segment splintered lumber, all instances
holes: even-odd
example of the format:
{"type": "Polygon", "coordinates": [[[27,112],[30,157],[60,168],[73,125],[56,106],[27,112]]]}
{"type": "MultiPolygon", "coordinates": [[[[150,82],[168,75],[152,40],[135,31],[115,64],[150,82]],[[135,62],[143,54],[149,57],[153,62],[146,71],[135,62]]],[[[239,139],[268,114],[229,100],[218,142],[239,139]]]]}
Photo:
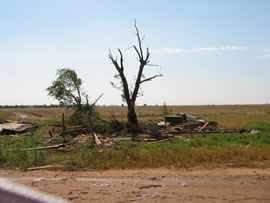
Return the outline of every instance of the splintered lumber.
{"type": "Polygon", "coordinates": [[[72,128],[68,128],[68,129],[66,128],[59,134],[49,139],[47,143],[48,144],[54,139],[56,138],[54,137],[61,136],[66,137],[64,136],[69,135],[74,138],[74,137],[78,137],[76,136],[83,134],[88,134],[90,132],[92,133],[94,140],[94,141],[96,145],[100,145],[102,143],[97,136],[93,130],[86,127],[76,127],[72,128]]]}
{"type": "Polygon", "coordinates": [[[27,168],[27,170],[39,170],[52,168],[56,168],[63,167],[62,165],[45,165],[47,166],[43,166],[37,167],[27,168]]]}
{"type": "Polygon", "coordinates": [[[59,148],[64,147],[67,145],[65,144],[58,144],[60,145],[55,145],[43,147],[31,148],[24,149],[27,151],[40,150],[51,149],[55,149],[59,148]]]}
{"type": "Polygon", "coordinates": [[[47,141],[46,144],[48,144],[52,142],[58,135],[57,135],[55,136],[54,136],[47,141]]]}
{"type": "Polygon", "coordinates": [[[204,126],[200,128],[198,132],[200,132],[207,126],[209,122],[207,122],[203,125],[204,126]]]}
{"type": "Polygon", "coordinates": [[[94,140],[96,145],[99,145],[103,143],[99,140],[99,139],[95,133],[96,132],[93,132],[94,140]]]}

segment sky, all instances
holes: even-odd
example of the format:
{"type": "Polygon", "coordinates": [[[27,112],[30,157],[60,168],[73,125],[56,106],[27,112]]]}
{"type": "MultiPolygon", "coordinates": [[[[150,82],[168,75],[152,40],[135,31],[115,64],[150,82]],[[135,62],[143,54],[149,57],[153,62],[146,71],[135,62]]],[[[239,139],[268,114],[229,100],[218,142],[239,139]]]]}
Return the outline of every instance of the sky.
{"type": "Polygon", "coordinates": [[[143,44],[144,50],[148,47],[151,53],[150,63],[159,67],[146,67],[144,74],[149,77],[158,74],[165,75],[142,85],[143,96],[137,99],[137,105],[160,105],[164,102],[168,105],[254,104],[261,104],[270,103],[270,0],[264,0],[153,0],[26,0],[0,0],[0,105],[7,105],[58,104],[56,100],[48,96],[46,89],[56,78],[56,71],[60,68],[72,68],[83,81],[83,86],[92,101],[104,92],[104,96],[99,101],[99,105],[119,105],[123,103],[121,99],[121,92],[111,86],[110,81],[114,81],[115,69],[108,57],[109,48],[114,56],[118,55],[117,48],[122,49],[124,56],[125,72],[130,83],[134,83],[134,77],[137,73],[139,64],[134,50],[129,47],[137,44],[134,25],[135,18],[141,35],[145,37],[143,44]]]}

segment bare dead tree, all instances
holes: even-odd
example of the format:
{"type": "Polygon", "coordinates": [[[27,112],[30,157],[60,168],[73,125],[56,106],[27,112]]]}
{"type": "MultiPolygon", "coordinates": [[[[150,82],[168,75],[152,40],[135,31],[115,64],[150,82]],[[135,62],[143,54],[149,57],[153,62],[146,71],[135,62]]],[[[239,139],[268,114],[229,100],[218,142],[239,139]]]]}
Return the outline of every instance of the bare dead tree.
{"type": "MultiPolygon", "coordinates": [[[[120,55],[120,60],[117,59],[117,57],[114,58],[110,50],[109,53],[109,58],[118,72],[118,75],[121,80],[121,89],[123,93],[123,96],[127,104],[128,108],[128,115],[127,113],[128,120],[128,124],[132,130],[133,131],[138,131],[138,123],[137,116],[135,110],[135,104],[137,97],[138,97],[140,88],[143,83],[150,81],[158,77],[164,76],[161,74],[156,75],[146,78],[143,75],[143,73],[145,66],[154,66],[148,63],[151,61],[149,60],[150,54],[148,47],[145,54],[142,47],[142,42],[144,38],[141,38],[138,28],[135,21],[134,27],[135,25],[135,27],[138,44],[138,46],[134,45],[132,46],[134,49],[138,57],[139,64],[139,68],[135,82],[134,88],[135,89],[131,90],[128,84],[128,82],[124,72],[124,65],[123,61],[124,61],[122,52],[119,48],[118,51],[120,55]]],[[[114,86],[113,82],[112,85],[114,86]]]]}

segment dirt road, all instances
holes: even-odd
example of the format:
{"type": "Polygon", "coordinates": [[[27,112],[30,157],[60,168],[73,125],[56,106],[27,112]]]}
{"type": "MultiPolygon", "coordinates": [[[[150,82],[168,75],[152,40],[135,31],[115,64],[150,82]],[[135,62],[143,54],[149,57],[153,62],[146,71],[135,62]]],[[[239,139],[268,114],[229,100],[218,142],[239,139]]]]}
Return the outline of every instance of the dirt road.
{"type": "Polygon", "coordinates": [[[112,171],[96,172],[72,172],[38,171],[25,172],[19,171],[8,171],[0,170],[0,177],[8,178],[13,181],[19,183],[35,188],[43,192],[55,195],[74,202],[191,202],[270,202],[270,169],[225,169],[203,170],[196,169],[188,170],[177,170],[157,169],[135,170],[112,171]]]}

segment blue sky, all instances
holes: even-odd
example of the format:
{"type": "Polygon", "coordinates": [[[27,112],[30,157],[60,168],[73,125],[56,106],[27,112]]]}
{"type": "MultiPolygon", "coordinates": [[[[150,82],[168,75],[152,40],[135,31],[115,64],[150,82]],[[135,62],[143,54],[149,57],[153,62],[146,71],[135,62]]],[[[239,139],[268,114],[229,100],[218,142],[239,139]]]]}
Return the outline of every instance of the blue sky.
{"type": "Polygon", "coordinates": [[[121,104],[120,92],[111,86],[110,82],[116,72],[108,57],[108,49],[112,50],[113,54],[117,54],[117,47],[124,51],[124,61],[128,78],[133,83],[133,76],[137,73],[138,63],[134,52],[129,47],[136,43],[134,24],[136,18],[141,35],[145,35],[144,46],[149,47],[151,54],[150,62],[160,67],[147,67],[144,73],[148,76],[163,73],[164,77],[156,79],[152,82],[146,83],[143,87],[144,96],[137,99],[139,105],[146,103],[150,105],[161,104],[165,102],[169,105],[230,104],[259,104],[270,103],[270,76],[270,0],[203,0],[174,0],[163,1],[159,0],[101,0],[97,1],[67,0],[0,0],[0,105],[9,104],[49,104],[58,102],[48,97],[45,90],[55,78],[56,70],[60,68],[73,68],[83,80],[83,85],[93,101],[100,93],[105,93],[99,104],[121,104]]]}

